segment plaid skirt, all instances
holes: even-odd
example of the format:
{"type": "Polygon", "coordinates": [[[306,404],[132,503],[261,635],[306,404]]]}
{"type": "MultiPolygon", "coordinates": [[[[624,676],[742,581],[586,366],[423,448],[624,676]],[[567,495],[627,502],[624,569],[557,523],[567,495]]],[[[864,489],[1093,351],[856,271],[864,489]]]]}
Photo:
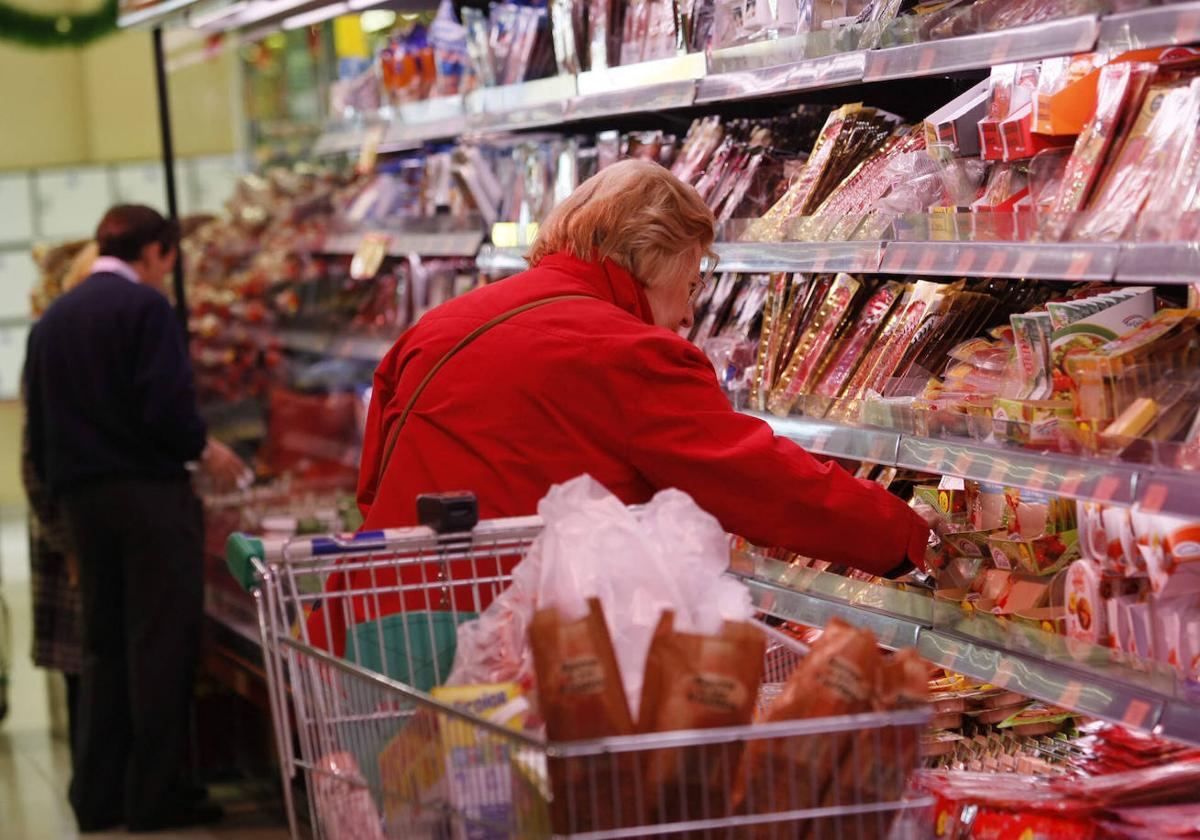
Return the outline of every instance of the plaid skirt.
{"type": "Polygon", "coordinates": [[[82,600],[78,583],[72,583],[66,556],[54,548],[54,543],[31,515],[29,532],[33,621],[33,643],[32,658],[36,666],[76,674],[82,670],[83,651],[82,638],[82,600]]]}

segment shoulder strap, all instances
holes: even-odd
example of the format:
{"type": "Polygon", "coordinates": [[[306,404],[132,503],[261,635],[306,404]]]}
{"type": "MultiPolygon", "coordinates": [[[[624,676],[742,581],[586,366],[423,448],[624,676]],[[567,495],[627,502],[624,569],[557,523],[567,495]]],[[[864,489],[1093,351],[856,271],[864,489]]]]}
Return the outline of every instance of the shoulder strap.
{"type": "Polygon", "coordinates": [[[434,377],[451,359],[486,332],[520,314],[550,304],[572,300],[593,299],[585,295],[563,295],[533,301],[504,312],[478,327],[455,344],[429,371],[413,392],[402,413],[388,433],[387,441],[378,474],[378,481],[382,481],[398,436],[404,426],[418,399],[434,377]]]}

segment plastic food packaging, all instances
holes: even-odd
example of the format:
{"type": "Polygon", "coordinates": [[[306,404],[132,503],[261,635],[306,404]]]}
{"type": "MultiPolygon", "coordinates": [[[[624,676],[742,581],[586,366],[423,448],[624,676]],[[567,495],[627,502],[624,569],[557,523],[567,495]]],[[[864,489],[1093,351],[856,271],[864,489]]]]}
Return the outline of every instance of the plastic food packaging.
{"type": "MultiPolygon", "coordinates": [[[[599,599],[591,598],[583,619],[566,620],[554,607],[536,612],[529,626],[529,640],[536,672],[540,714],[546,722],[547,736],[551,741],[567,741],[633,734],[634,727],[599,599]]],[[[634,814],[622,810],[621,803],[631,803],[630,754],[618,754],[604,757],[550,759],[550,772],[553,797],[552,819],[556,832],[612,829],[635,820],[634,814]]]]}
{"type": "MultiPolygon", "coordinates": [[[[647,658],[646,677],[638,720],[638,732],[658,732],[677,729],[688,730],[750,724],[763,676],[766,639],[762,631],[750,623],[726,622],[717,635],[707,636],[675,632],[673,611],[665,611],[659,624],[647,658]]],[[[641,755],[648,800],[659,812],[656,820],[663,823],[691,819],[709,819],[727,816],[728,783],[720,768],[737,768],[741,758],[742,746],[737,742],[655,751],[641,755]]]]}
{"type": "Polygon", "coordinates": [[[319,762],[319,772],[314,773],[315,795],[321,804],[317,812],[321,815],[325,835],[334,840],[384,840],[380,817],[357,762],[350,753],[340,752],[323,756],[319,762]]]}

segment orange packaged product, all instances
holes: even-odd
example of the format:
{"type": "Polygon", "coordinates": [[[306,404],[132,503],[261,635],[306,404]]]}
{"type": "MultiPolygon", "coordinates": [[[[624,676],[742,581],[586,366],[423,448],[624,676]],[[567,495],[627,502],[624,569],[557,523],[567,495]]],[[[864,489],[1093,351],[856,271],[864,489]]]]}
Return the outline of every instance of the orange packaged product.
{"type": "MultiPolygon", "coordinates": [[[[882,659],[872,634],[832,618],[806,658],[797,667],[764,718],[768,722],[852,714],[870,711],[882,659]]],[[[844,755],[853,747],[854,732],[837,734],[825,733],[750,741],[736,783],[733,797],[736,813],[760,814],[822,807],[827,787],[839,771],[844,755]]],[[[746,832],[748,837],[770,837],[773,829],[768,825],[746,832]]]]}
{"type": "MultiPolygon", "coordinates": [[[[539,706],[550,741],[571,741],[633,734],[634,729],[612,643],[598,598],[588,599],[588,614],[576,621],[564,621],[556,608],[538,610],[530,622],[529,637],[536,677],[539,706]]],[[[633,801],[629,753],[605,756],[550,758],[549,770],[553,795],[552,819],[555,833],[607,830],[634,823],[637,818],[630,806],[633,801]]]]}
{"type": "MultiPolygon", "coordinates": [[[[644,733],[744,725],[751,723],[764,670],[766,638],[762,630],[750,623],[725,621],[719,634],[708,636],[674,631],[674,611],[665,611],[649,648],[637,730],[644,733]]],[[[742,742],[734,742],[652,751],[640,754],[649,810],[657,814],[657,823],[720,818],[731,814],[728,779],[741,760],[742,742]]]]}

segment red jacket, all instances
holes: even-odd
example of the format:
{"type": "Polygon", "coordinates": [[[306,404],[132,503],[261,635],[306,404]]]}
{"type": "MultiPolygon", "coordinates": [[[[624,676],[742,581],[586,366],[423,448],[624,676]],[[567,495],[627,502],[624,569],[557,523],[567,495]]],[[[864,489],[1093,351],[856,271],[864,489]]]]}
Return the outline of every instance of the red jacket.
{"type": "Polygon", "coordinates": [[[367,530],[416,525],[415,498],[419,493],[468,490],[477,494],[481,519],[532,514],[550,486],[587,472],[626,503],[645,503],[659,489],[677,486],[730,530],[760,545],[777,546],[882,575],[908,558],[922,559],[928,531],[922,519],[878,484],[856,479],[835,464],[819,462],[792,442],[775,436],[767,424],[732,409],[704,352],[676,333],[653,325],[649,303],[640,284],[614,263],[593,264],[560,253],[544,259],[538,267],[446,303],[427,314],[398,341],[376,370],[357,496],[367,530]],[[477,326],[524,303],[561,295],[583,295],[591,299],[553,303],[521,314],[482,335],[437,372],[413,409],[385,467],[381,463],[388,433],[418,384],[453,345],[477,326]]]}

